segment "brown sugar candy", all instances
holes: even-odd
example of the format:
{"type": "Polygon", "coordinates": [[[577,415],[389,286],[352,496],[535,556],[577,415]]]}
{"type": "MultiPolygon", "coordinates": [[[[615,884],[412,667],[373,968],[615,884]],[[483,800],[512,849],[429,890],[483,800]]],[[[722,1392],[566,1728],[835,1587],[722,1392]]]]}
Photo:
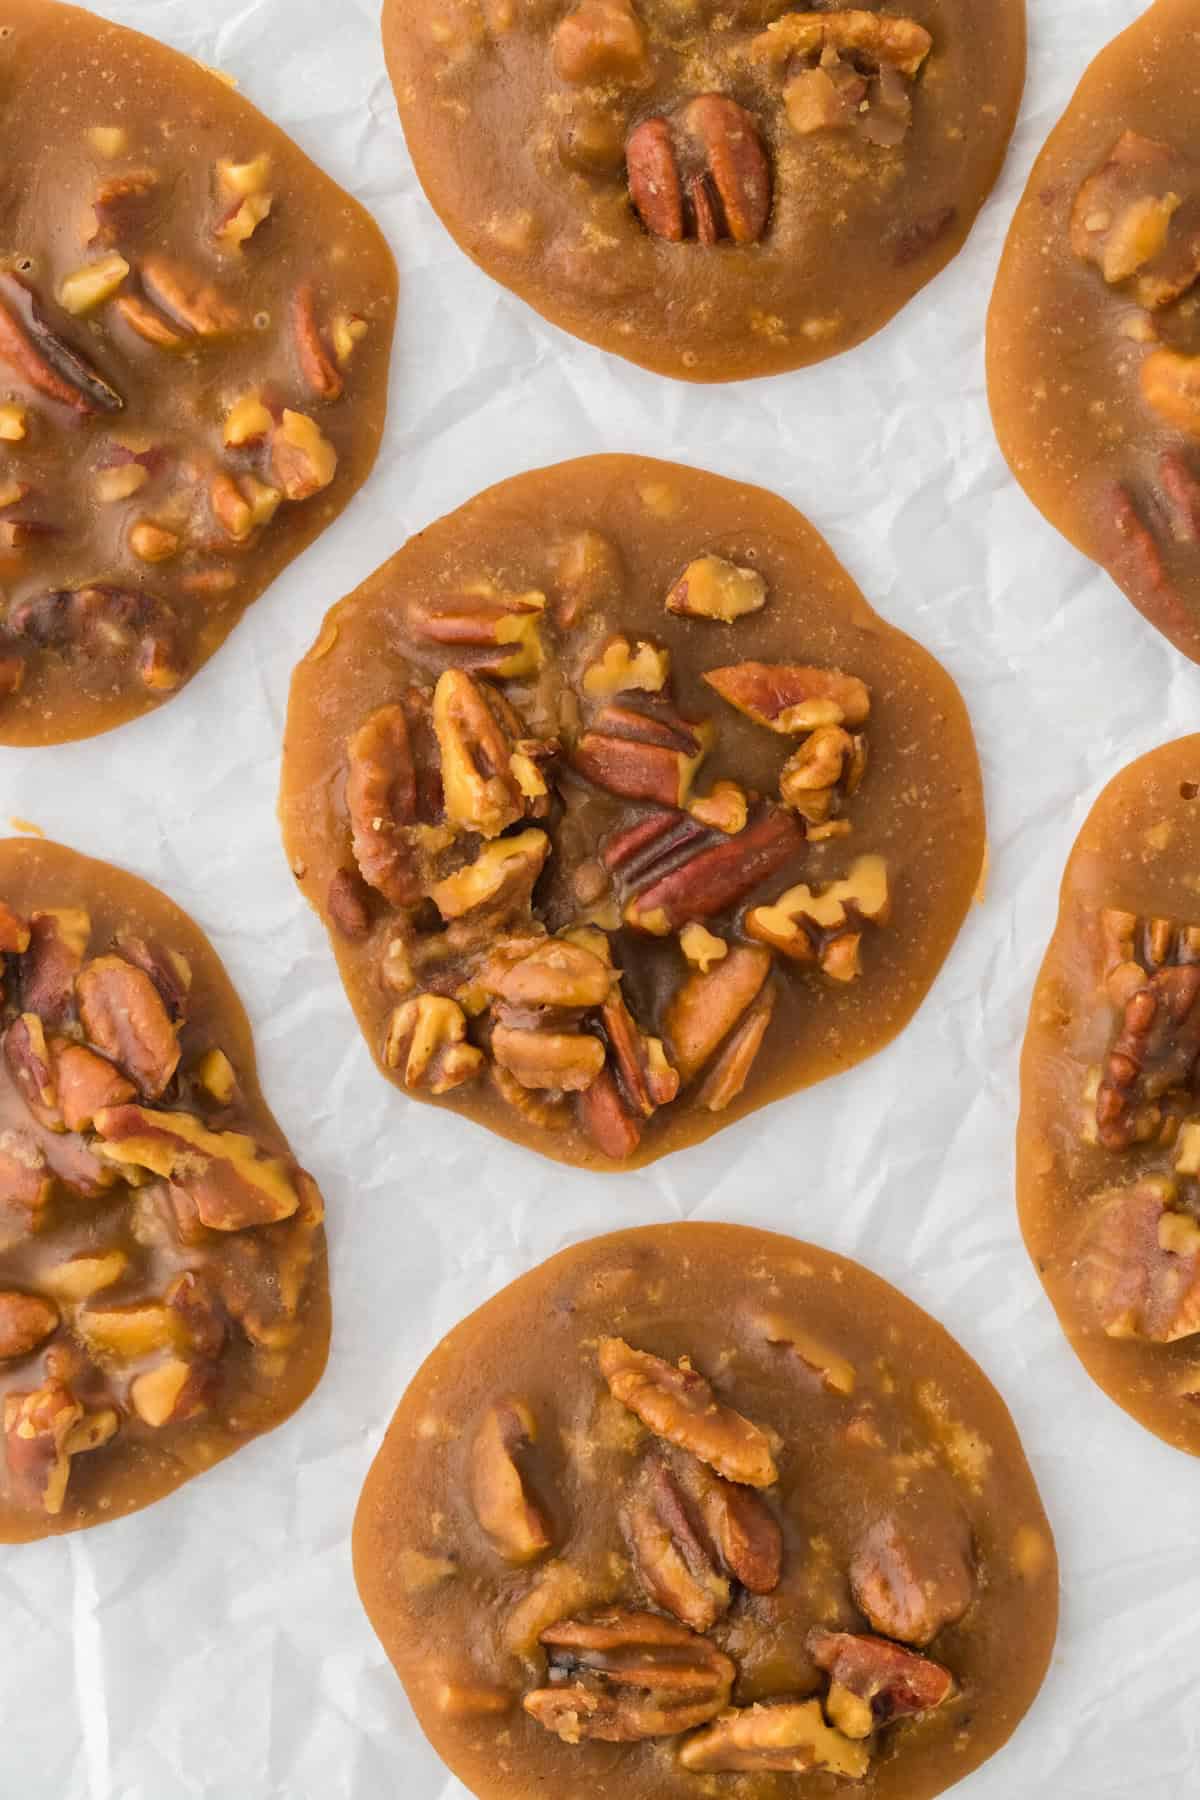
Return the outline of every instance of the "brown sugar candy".
{"type": "Polygon", "coordinates": [[[1024,0],[897,0],[888,6],[791,8],[782,0],[565,0],[385,0],[384,43],[410,152],[429,199],[462,249],[556,325],[660,373],[706,382],[769,374],[824,360],[879,330],[960,248],[999,171],[1020,101],[1025,71],[1024,0]]]}
{"type": "Polygon", "coordinates": [[[1200,1455],[1200,910],[1195,874],[1200,858],[1200,737],[1191,735],[1131,763],[1102,793],[1079,835],[1064,876],[1059,916],[1034,995],[1023,1059],[1018,1168],[1021,1220],[1028,1248],[1072,1346],[1097,1384],[1141,1423],[1177,1447],[1200,1455]]]}
{"type": "Polygon", "coordinates": [[[1197,328],[1200,267],[1200,166],[1194,154],[1198,60],[1194,0],[1159,0],[1095,59],[1037,162],[1011,229],[991,306],[988,330],[989,388],[993,418],[1004,455],[1032,500],[1076,547],[1102,565],[1141,613],[1185,655],[1200,661],[1200,332],[1197,328]]]}
{"type": "Polygon", "coordinates": [[[930,1800],[1001,1748],[1035,1698],[1057,1628],[1057,1572],[1052,1535],[1009,1414],[988,1380],[939,1325],[859,1265],[786,1237],[737,1226],[687,1223],[617,1233],[572,1247],[518,1280],[455,1328],[415,1375],[362,1491],[354,1532],[355,1573],[365,1608],[435,1749],[479,1800],[576,1799],[619,1792],[630,1800],[696,1800],[728,1789],[742,1800],[804,1800],[869,1793],[876,1800],[930,1800]]]}
{"type": "Polygon", "coordinates": [[[946,672],[914,642],[883,623],[803,517],[768,493],[673,464],[616,456],[579,460],[504,482],[423,532],[332,613],[293,680],[280,809],[288,857],[303,891],[327,925],[353,1007],[382,1071],[415,1098],[459,1109],[494,1130],[568,1163],[634,1166],[704,1136],[766,1102],[853,1065],[888,1042],[913,1014],[951,945],[979,881],[985,835],[977,756],[963,702],[946,672]]]}
{"type": "Polygon", "coordinates": [[[342,510],[371,470],[382,434],[396,295],[395,264],[374,222],[282,133],[210,70],[150,39],[54,0],[6,0],[0,32],[0,156],[7,198],[0,240],[0,744],[48,744],[103,732],[169,699],[214,654],[249,604],[342,510]]]}
{"type": "Polygon", "coordinates": [[[294,1158],[259,1093],[249,1024],[214,950],[197,926],[152,887],[117,869],[40,840],[0,841],[0,1542],[26,1541],[102,1523],[152,1503],[288,1417],[316,1387],[329,1342],[329,1298],[321,1195],[294,1158]]]}

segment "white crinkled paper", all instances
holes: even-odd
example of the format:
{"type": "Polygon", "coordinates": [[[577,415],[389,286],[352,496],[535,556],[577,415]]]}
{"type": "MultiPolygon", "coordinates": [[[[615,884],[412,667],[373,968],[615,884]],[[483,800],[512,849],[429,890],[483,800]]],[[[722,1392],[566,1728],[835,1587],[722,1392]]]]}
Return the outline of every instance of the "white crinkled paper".
{"type": "Polygon", "coordinates": [[[1062,1636],[1043,1695],[1008,1750],[954,1791],[965,1800],[1183,1800],[1200,1789],[1200,1490],[1196,1465],[1151,1437],[1100,1396],[1066,1347],[1020,1241],[1012,1192],[1018,1056],[1032,980],[1052,924],[1062,863],[1100,785],[1138,753],[1195,727],[1200,677],[1034,511],[1006,472],[989,424],[983,377],[983,317],[1005,229],[1033,157],[1094,52],[1137,14],[1136,0],[1031,0],[1031,83],[1007,170],[963,253],[885,332],[844,359],[769,381],[708,389],[669,383],[563,336],[473,268],[436,221],[411,171],[384,67],[373,0],[105,0],[95,9],[217,65],[380,218],[401,264],[402,294],[390,427],[374,480],[334,528],[277,582],[185,694],[154,716],[89,744],[39,751],[0,750],[0,811],[158,883],[208,930],[254,1021],[267,1097],[328,1199],[335,1305],[334,1353],[323,1384],[295,1420],[144,1514],[71,1539],[0,1551],[0,1797],[4,1800],[450,1800],[465,1794],[427,1747],[355,1596],[348,1543],[359,1487],[399,1395],[425,1353],[462,1314],[568,1242],[623,1225],[694,1216],[773,1226],[860,1258],[945,1322],[999,1386],[1015,1414],[1058,1536],[1063,1578],[1062,1636]],[[897,1044],[853,1073],[784,1102],[649,1170],[613,1180],[559,1167],[401,1097],[377,1075],[350,1015],[321,927],[297,896],[280,847],[274,812],[288,679],[327,609],[423,525],[510,473],[586,453],[619,449],[674,458],[776,488],[814,520],[879,610],[941,657],[967,694],[985,765],[992,849],[991,882],[923,1010],[897,1044]]]}

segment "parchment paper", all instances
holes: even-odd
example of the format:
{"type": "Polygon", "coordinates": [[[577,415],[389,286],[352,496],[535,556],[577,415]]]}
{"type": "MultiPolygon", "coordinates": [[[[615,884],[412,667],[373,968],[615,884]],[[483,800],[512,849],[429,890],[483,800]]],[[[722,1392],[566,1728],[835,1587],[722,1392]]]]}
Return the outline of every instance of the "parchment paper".
{"type": "Polygon", "coordinates": [[[0,1800],[448,1800],[465,1794],[429,1750],[357,1602],[348,1539],[361,1482],[403,1386],[442,1332],[501,1286],[570,1241],[623,1225],[696,1215],[776,1227],[860,1258],[944,1321],[998,1384],[1016,1416],[1059,1538],[1064,1621],[1054,1666],[1039,1703],[1005,1753],[954,1791],[966,1800],[1178,1800],[1200,1791],[1200,1474],[1100,1396],[1065,1345],[1019,1239],[1012,1189],[1018,1053],[1034,973],[1053,919],[1061,864],[1100,785],[1136,754],[1194,727],[1199,676],[1037,515],[1007,474],[990,430],[983,380],[983,317],[1005,228],[1033,157],[1095,50],[1136,15],[1134,0],[1031,0],[1031,85],[1007,171],[962,255],[883,334],[847,357],[796,375],[713,390],[674,385],[566,338],[473,268],[438,225],[411,172],[382,59],[374,0],[105,0],[96,9],[219,66],[382,220],[402,266],[401,316],[387,444],[372,482],[335,528],[277,583],[183,696],[146,721],[80,747],[0,754],[0,810],[155,881],[199,920],[223,955],[254,1022],[268,1097],[328,1199],[335,1297],[334,1355],[322,1387],[294,1421],[146,1513],[69,1540],[0,1552],[0,1800]],[[612,1180],[560,1168],[402,1098],[378,1077],[353,1023],[320,927],[293,890],[274,820],[288,675],[326,611],[412,533],[497,478],[601,449],[653,453],[773,486],[809,514],[878,608],[941,656],[967,693],[985,763],[992,844],[991,886],[914,1025],[876,1060],[640,1174],[612,1180]]]}

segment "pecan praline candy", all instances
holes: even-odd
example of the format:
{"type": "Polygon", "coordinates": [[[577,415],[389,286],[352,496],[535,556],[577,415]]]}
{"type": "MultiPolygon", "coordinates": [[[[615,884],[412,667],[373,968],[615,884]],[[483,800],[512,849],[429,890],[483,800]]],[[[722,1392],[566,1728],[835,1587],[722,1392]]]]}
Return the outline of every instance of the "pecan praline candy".
{"type": "Polygon", "coordinates": [[[1058,1583],[1053,1538],[1009,1413],[981,1371],[934,1321],[859,1265],[789,1238],[727,1224],[678,1224],[613,1234],[574,1246],[517,1280],[454,1329],[422,1365],[402,1399],[362,1493],[354,1528],[354,1568],[365,1608],[434,1747],[479,1800],[548,1794],[571,1800],[620,1789],[634,1800],[686,1800],[731,1785],[743,1800],[932,1799],[1001,1748],[1038,1692],[1055,1637],[1058,1583]]]}
{"type": "Polygon", "coordinates": [[[556,325],[655,371],[699,382],[758,376],[815,363],[860,342],[884,326],[959,250],[998,173],[1019,106],[1025,71],[1025,0],[908,0],[895,7],[790,7],[778,0],[446,0],[386,0],[383,41],[410,151],[428,198],[463,250],[556,325]]]}
{"type": "Polygon", "coordinates": [[[280,809],[287,852],[300,887],[326,923],[348,993],[380,1068],[412,1097],[454,1109],[564,1162],[627,1168],[709,1135],[736,1117],[870,1056],[905,1026],[937,973],[980,882],[985,830],[977,755],[963,701],[946,671],[921,647],[880,619],[809,523],[766,491],[646,458],[599,456],[502,482],[419,534],[330,615],[292,681],[280,809]]]}

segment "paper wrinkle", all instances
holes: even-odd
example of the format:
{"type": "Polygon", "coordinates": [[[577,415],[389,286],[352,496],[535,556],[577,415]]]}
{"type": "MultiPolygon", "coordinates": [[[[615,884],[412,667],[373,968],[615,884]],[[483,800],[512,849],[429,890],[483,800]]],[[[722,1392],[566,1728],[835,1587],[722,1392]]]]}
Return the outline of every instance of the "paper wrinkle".
{"type": "Polygon", "coordinates": [[[1195,726],[1196,674],[1034,510],[1007,473],[991,432],[984,385],[983,316],[1004,234],[1031,163],[1091,56],[1135,15],[1132,0],[1040,0],[1031,9],[1031,85],[1007,169],[962,255],[879,336],[844,358],[789,376],[713,389],[670,383],[568,339],[497,287],[455,247],[424,200],[404,147],[378,43],[379,0],[102,0],[96,9],[217,65],[378,215],[401,261],[402,294],[388,433],[375,477],[342,519],[264,597],[186,693],[154,716],[89,745],[0,753],[0,810],[157,882],[209,931],[252,1017],[267,1097],[328,1200],[335,1314],[334,1351],[323,1385],[293,1421],[146,1513],[80,1537],[3,1552],[0,1584],[7,1626],[0,1654],[0,1796],[38,1800],[463,1800],[427,1744],[356,1599],[348,1538],[360,1485],[405,1383],[440,1336],[500,1287],[564,1245],[605,1230],[669,1218],[722,1218],[786,1230],[861,1259],[939,1317],[993,1377],[1013,1409],[1057,1532],[1064,1577],[1063,1633],[1045,1691],[1009,1749],[954,1791],[971,1800],[1182,1800],[1194,1791],[1200,1746],[1195,1468],[1103,1400],[1066,1347],[1020,1241],[1012,1193],[1018,1059],[1031,987],[1053,920],[1063,860],[1098,788],[1136,755],[1195,726]],[[638,1174],[606,1179],[547,1163],[452,1115],[407,1103],[378,1076],[352,1018],[322,928],[299,899],[278,839],[275,808],[289,677],[325,613],[412,534],[494,481],[561,458],[622,449],[673,458],[774,488],[812,518],[877,608],[943,659],[964,688],[987,780],[992,861],[986,904],[974,909],[931,997],[903,1037],[872,1061],[638,1174]]]}

